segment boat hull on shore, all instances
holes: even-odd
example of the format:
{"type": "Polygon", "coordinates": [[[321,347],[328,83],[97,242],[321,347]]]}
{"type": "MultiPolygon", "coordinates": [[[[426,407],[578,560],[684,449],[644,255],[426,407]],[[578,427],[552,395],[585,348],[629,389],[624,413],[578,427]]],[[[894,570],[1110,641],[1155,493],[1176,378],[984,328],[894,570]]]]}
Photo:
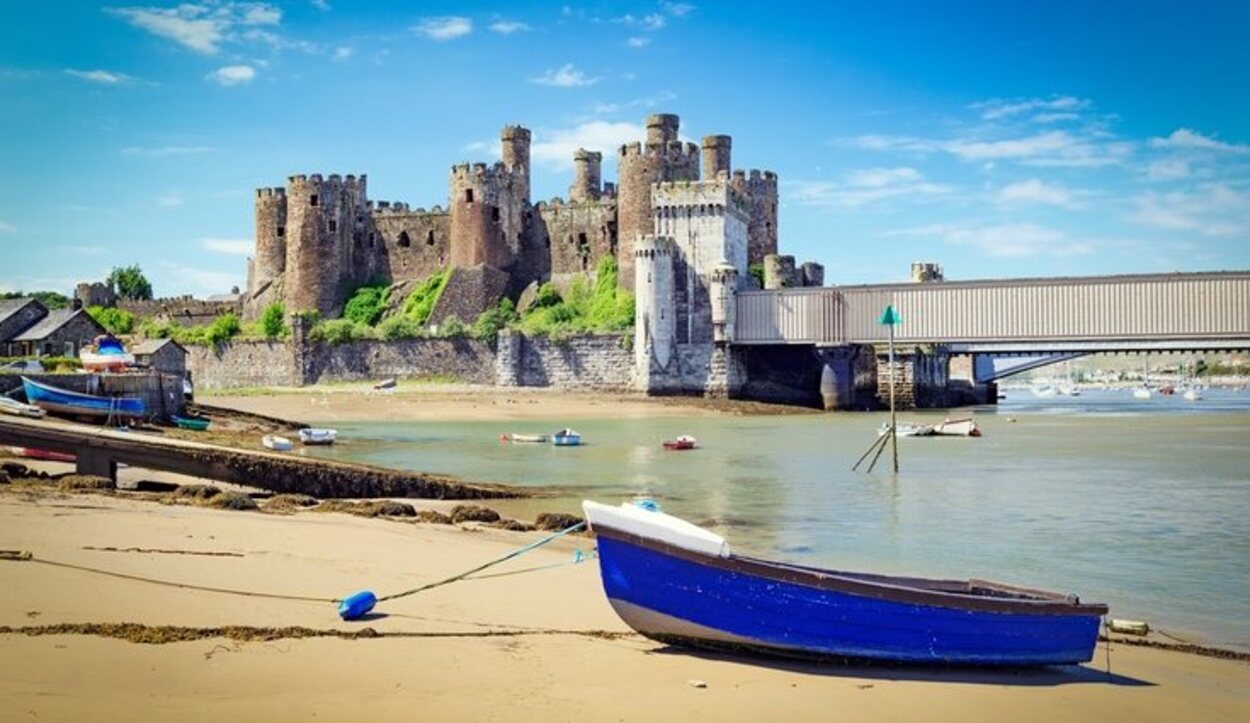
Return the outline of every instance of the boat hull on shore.
{"type": "Polygon", "coordinates": [[[730,554],[726,543],[707,531],[658,512],[638,511],[586,502],[583,509],[597,538],[603,588],[613,608],[628,625],[643,635],[667,643],[746,650],[793,657],[852,659],[914,664],[1025,666],[1080,663],[1091,660],[1105,606],[1085,604],[1061,595],[978,581],[934,580],[839,572],[785,564],[730,554]]]}
{"type": "Polygon", "coordinates": [[[102,418],[141,417],[147,413],[142,399],[125,397],[100,397],[61,389],[23,377],[22,381],[28,402],[49,412],[66,415],[98,417],[102,418]]]}

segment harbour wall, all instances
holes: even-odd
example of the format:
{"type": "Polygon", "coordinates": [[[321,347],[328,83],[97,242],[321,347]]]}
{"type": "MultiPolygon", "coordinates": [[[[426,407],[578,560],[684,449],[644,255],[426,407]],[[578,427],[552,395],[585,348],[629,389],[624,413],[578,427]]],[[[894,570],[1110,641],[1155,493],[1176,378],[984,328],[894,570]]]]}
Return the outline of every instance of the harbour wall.
{"type": "Polygon", "coordinates": [[[306,341],[302,342],[234,341],[217,345],[188,345],[187,366],[198,391],[251,386],[300,386],[313,383],[377,380],[388,378],[425,378],[481,385],[551,387],[596,391],[626,391],[632,388],[633,355],[620,335],[591,335],[559,340],[502,332],[496,345],[468,338],[454,338],[354,341],[340,344],[306,341]]]}

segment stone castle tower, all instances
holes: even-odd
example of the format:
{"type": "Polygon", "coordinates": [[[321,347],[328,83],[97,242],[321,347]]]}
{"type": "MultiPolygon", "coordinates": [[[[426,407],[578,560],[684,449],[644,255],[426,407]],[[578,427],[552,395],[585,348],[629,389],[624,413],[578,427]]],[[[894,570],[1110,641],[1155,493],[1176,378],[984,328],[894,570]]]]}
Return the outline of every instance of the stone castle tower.
{"type": "MultiPolygon", "coordinates": [[[[493,305],[501,292],[514,297],[529,285],[549,281],[564,289],[575,279],[592,277],[604,257],[617,260],[622,287],[634,289],[635,242],[641,234],[672,233],[685,222],[696,240],[684,248],[673,278],[682,307],[706,310],[708,265],[728,261],[746,278],[746,265],[777,249],[777,182],[772,172],[732,170],[730,136],[705,136],[700,146],[679,140],[679,117],[661,113],[646,118],[646,140],[618,148],[618,183],[603,181],[601,150],[579,149],[574,155],[574,176],[567,199],[531,199],[531,132],[514,124],[501,129],[502,158],[496,164],[464,163],[450,167],[447,207],[412,208],[406,203],[369,200],[365,175],[292,175],[284,188],[258,188],[255,199],[256,241],[244,304],[245,315],[255,319],[271,302],[282,302],[288,312],[311,310],[335,316],[356,286],[378,280],[400,285],[418,282],[443,269],[454,269],[453,277],[487,274],[490,290],[457,311],[468,316],[493,305]],[[718,199],[674,205],[676,184],[699,184],[701,159],[706,190],[718,199]],[[654,193],[663,193],[670,213],[690,214],[688,220],[657,214],[654,193]],[[710,243],[718,228],[729,228],[733,248],[710,243]],[[744,222],[746,242],[739,249],[737,221],[744,222]],[[731,210],[710,213],[706,207],[731,210]]],[[[681,338],[711,338],[703,323],[687,324],[681,338]]]]}

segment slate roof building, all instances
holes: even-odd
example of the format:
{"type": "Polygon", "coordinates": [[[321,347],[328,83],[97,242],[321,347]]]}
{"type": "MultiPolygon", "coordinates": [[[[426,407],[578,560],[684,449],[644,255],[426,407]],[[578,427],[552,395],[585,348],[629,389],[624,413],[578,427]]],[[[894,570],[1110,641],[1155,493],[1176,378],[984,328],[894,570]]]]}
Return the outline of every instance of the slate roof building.
{"type": "Polygon", "coordinates": [[[49,311],[43,304],[32,298],[0,301],[0,348],[6,356],[57,356],[76,357],[80,349],[91,344],[95,337],[108,333],[106,329],[81,308],[49,311]]]}

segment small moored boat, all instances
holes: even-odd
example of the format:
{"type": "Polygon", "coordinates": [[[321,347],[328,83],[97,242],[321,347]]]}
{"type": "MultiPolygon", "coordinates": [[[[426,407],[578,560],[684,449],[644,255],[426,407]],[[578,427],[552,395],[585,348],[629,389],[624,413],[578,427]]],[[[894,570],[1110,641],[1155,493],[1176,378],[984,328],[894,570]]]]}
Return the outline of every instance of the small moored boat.
{"type": "Polygon", "coordinates": [[[33,404],[49,412],[70,415],[108,418],[131,417],[142,417],[147,413],[142,399],[126,397],[102,397],[65,390],[22,377],[23,386],[28,400],[33,404]]]}
{"type": "Polygon", "coordinates": [[[850,658],[913,664],[953,664],[1009,666],[1075,664],[1091,660],[1107,605],[1082,603],[1077,597],[979,580],[942,580],[835,571],[759,559],[733,553],[724,538],[681,519],[626,503],[616,508],[586,500],[582,509],[597,540],[602,584],[610,604],[625,623],[643,635],[665,643],[827,659],[850,658]]]}
{"type": "Polygon", "coordinates": [[[686,435],[682,435],[672,440],[666,440],[662,442],[662,446],[665,450],[678,451],[690,450],[695,449],[697,445],[697,440],[692,436],[686,435]]]}
{"type": "Polygon", "coordinates": [[[325,428],[305,428],[299,430],[298,435],[302,444],[307,445],[332,445],[336,440],[338,430],[325,428]]]}
{"type": "Polygon", "coordinates": [[[1133,395],[1135,399],[1150,399],[1152,396],[1152,392],[1150,388],[1144,386],[1133,389],[1133,395]]]}
{"type": "Polygon", "coordinates": [[[22,403],[4,396],[0,396],[0,413],[31,418],[42,418],[46,416],[46,411],[36,406],[22,403]]]}
{"type": "Polygon", "coordinates": [[[542,434],[527,434],[514,433],[501,436],[504,441],[509,441],[513,443],[532,444],[546,444],[549,440],[548,435],[542,434]]]}
{"type": "Polygon", "coordinates": [[[970,418],[948,419],[933,426],[933,434],[937,436],[952,436],[975,437],[981,436],[981,432],[973,419],[969,417],[970,418]]]}
{"type": "Polygon", "coordinates": [[[553,446],[580,446],[582,443],[582,438],[580,433],[570,428],[564,428],[550,436],[553,446]]]}
{"type": "MultiPolygon", "coordinates": [[[[934,428],[929,425],[925,425],[917,423],[909,423],[905,422],[897,424],[897,436],[902,437],[909,437],[932,436],[934,433],[934,428]]],[[[888,422],[884,422],[878,429],[878,437],[887,435],[890,430],[890,426],[888,422]]]]}
{"type": "Polygon", "coordinates": [[[1190,401],[1195,401],[1203,399],[1203,395],[1200,389],[1196,387],[1187,387],[1183,393],[1183,399],[1190,401]]]}
{"type": "Polygon", "coordinates": [[[373,390],[387,390],[394,389],[397,385],[397,381],[393,378],[389,378],[378,382],[373,385],[373,390]]]}
{"type": "Polygon", "coordinates": [[[91,372],[106,371],[120,371],[135,364],[134,355],[126,351],[121,341],[115,337],[102,335],[96,338],[90,347],[85,347],[78,353],[84,370],[91,372]]]}
{"type": "Polygon", "coordinates": [[[290,451],[294,445],[290,439],[277,435],[265,435],[262,439],[262,446],[273,451],[290,451]]]}
{"type": "Polygon", "coordinates": [[[203,431],[207,430],[212,420],[204,418],[192,417],[185,417],[177,415],[172,415],[171,419],[178,428],[196,431],[203,431]]]}

